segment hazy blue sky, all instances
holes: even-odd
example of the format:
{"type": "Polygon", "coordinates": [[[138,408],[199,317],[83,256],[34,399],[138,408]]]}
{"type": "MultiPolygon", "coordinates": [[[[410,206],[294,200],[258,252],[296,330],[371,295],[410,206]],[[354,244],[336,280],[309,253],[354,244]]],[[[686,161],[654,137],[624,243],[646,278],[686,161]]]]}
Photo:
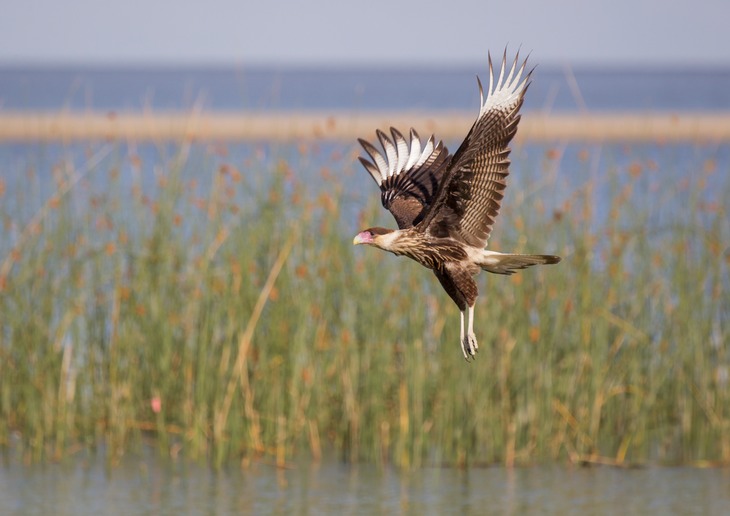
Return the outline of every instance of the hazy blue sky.
{"type": "Polygon", "coordinates": [[[498,54],[508,42],[513,49],[520,45],[539,63],[654,64],[709,64],[730,65],[730,0],[445,0],[438,2],[407,0],[365,0],[350,2],[341,0],[257,1],[207,0],[5,0],[0,15],[0,63],[229,63],[241,64],[266,62],[307,64],[418,63],[471,63],[483,60],[488,48],[498,54]]]}

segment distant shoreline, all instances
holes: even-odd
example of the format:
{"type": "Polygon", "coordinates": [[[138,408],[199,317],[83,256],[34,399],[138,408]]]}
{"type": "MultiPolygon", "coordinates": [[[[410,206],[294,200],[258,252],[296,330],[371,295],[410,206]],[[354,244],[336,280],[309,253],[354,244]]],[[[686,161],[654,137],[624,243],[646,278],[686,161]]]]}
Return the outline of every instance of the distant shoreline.
{"type": "MultiPolygon", "coordinates": [[[[8,112],[0,112],[0,142],[118,140],[157,141],[203,140],[248,141],[352,140],[358,137],[372,137],[376,128],[386,129],[393,125],[404,133],[413,126],[423,138],[433,133],[443,139],[458,139],[465,135],[474,120],[475,113],[453,112],[265,112],[112,112],[8,112]]],[[[689,112],[683,113],[649,112],[645,113],[563,113],[547,114],[527,112],[523,115],[516,138],[526,141],[659,142],[679,141],[696,142],[730,141],[730,111],[708,113],[689,112]]]]}

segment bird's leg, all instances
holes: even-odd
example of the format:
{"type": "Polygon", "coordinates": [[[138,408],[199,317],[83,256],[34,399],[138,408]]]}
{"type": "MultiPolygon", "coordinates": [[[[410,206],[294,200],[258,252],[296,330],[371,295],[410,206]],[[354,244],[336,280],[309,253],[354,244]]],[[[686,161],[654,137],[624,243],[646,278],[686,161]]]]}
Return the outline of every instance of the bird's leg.
{"type": "Polygon", "coordinates": [[[460,318],[461,322],[460,327],[460,341],[464,357],[468,362],[469,358],[467,354],[467,349],[465,345],[465,311],[460,311],[460,318]]]}
{"type": "Polygon", "coordinates": [[[466,337],[466,340],[463,340],[463,347],[473,358],[478,350],[478,344],[473,330],[474,312],[474,306],[468,306],[468,329],[466,337]]]}
{"type": "Polygon", "coordinates": [[[468,335],[472,342],[474,347],[474,351],[478,351],[478,344],[473,330],[474,316],[474,305],[469,308],[469,318],[468,331],[468,335]]]}
{"type": "Polygon", "coordinates": [[[465,358],[468,361],[475,356],[476,352],[478,349],[477,341],[473,332],[473,314],[474,308],[472,305],[468,310],[467,322],[468,326],[468,332],[465,333],[465,320],[466,310],[461,311],[461,334],[460,334],[462,350],[465,358]]]}

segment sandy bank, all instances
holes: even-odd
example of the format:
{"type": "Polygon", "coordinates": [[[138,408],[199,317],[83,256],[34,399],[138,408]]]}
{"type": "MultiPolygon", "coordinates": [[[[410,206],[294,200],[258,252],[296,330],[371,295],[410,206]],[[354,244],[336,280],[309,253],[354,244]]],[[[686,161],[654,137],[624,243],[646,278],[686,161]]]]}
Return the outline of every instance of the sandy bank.
{"type": "MultiPolygon", "coordinates": [[[[0,142],[92,140],[96,139],[165,140],[197,139],[204,140],[269,140],[286,141],[315,139],[352,140],[358,137],[372,137],[375,129],[396,126],[404,132],[414,126],[423,138],[433,132],[442,139],[457,139],[463,137],[474,120],[474,114],[445,112],[423,113],[394,112],[382,113],[231,113],[208,112],[196,113],[144,113],[0,112],[0,142]]],[[[583,141],[693,141],[730,141],[730,112],[716,113],[699,113],[545,114],[527,112],[523,116],[518,133],[518,139],[534,141],[578,140],[583,141]]]]}

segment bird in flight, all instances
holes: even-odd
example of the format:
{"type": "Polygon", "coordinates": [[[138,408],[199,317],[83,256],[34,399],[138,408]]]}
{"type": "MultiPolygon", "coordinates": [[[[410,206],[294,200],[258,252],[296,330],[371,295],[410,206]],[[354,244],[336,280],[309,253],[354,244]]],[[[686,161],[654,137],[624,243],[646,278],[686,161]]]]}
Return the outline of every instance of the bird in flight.
{"type": "Polygon", "coordinates": [[[479,347],[473,330],[474,310],[478,289],[474,277],[480,270],[507,275],[534,265],[559,263],[561,257],[550,255],[501,253],[485,249],[500,208],[509,172],[509,144],[516,133],[525,93],[530,83],[531,71],[525,74],[526,60],[519,64],[519,51],[508,71],[505,51],[499,76],[495,81],[492,59],[489,55],[489,85],[485,99],[481,81],[477,78],[480,94],[480,110],[477,118],[458,150],[452,156],[441,141],[435,142],[433,134],[423,146],[416,131],[411,128],[408,140],[395,128],[390,128],[390,137],[379,129],[376,133],[383,152],[362,138],[358,140],[370,158],[359,157],[361,162],[380,188],[382,205],[394,215],[399,230],[373,227],[356,234],[353,243],[371,245],[392,253],[409,257],[432,271],[461,312],[460,346],[467,361],[474,357],[479,347]]]}

